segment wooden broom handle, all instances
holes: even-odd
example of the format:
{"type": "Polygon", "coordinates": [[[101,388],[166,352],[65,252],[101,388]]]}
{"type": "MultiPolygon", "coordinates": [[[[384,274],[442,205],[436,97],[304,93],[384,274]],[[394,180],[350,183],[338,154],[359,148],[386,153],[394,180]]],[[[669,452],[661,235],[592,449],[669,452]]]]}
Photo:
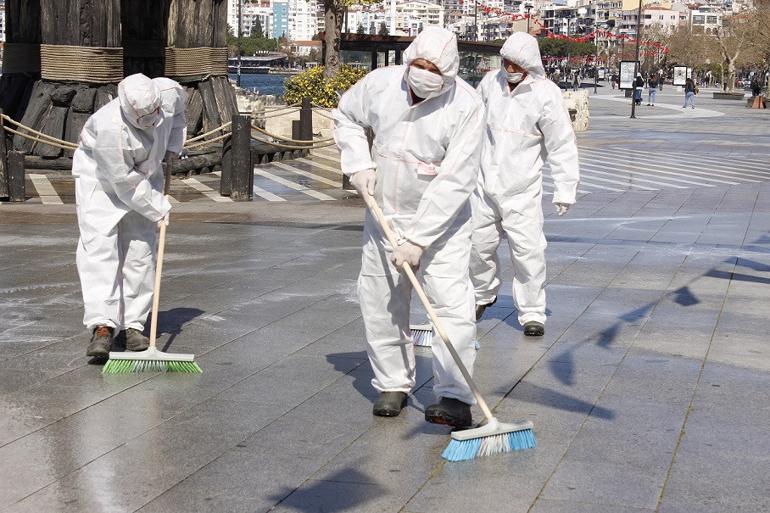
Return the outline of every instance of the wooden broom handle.
{"type": "MultiPolygon", "coordinates": [[[[423,289],[408,262],[404,262],[402,266],[403,271],[407,276],[426,311],[432,323],[435,330],[442,340],[461,372],[485,417],[489,421],[493,421],[493,415],[488,405],[482,396],[478,387],[460,358],[439,320],[438,316],[428,299],[423,289]]],[[[374,216],[383,233],[393,249],[397,247],[396,237],[391,228],[380,207],[372,196],[364,193],[364,199],[368,207],[374,216]]]]}
{"type": "MultiPolygon", "coordinates": [[[[156,349],[158,311],[159,307],[160,289],[163,263],[165,250],[166,223],[161,219],[158,238],[158,248],[156,260],[156,265],[152,304],[149,344],[151,349],[156,349]]],[[[168,199],[170,184],[170,179],[172,163],[172,159],[168,159],[162,164],[164,175],[164,193],[168,199]]]]}

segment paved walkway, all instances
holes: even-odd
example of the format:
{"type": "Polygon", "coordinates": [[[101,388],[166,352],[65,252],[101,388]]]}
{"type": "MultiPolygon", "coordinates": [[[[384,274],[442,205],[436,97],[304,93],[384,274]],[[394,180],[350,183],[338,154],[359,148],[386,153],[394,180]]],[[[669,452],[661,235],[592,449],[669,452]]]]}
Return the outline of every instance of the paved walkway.
{"type": "MultiPolygon", "coordinates": [[[[562,219],[546,204],[549,266],[547,335],[541,340],[524,339],[510,300],[510,265],[506,265],[504,295],[479,324],[480,345],[475,374],[501,419],[530,419],[536,424],[537,449],[450,465],[439,457],[448,440],[446,428],[424,424],[421,410],[433,400],[429,349],[417,349],[418,383],[401,418],[372,418],[371,370],[362,347],[363,326],[354,292],[359,262],[362,212],[358,198],[284,205],[280,202],[181,205],[170,229],[161,304],[162,344],[173,351],[193,351],[205,372],[200,376],[154,375],[104,377],[83,356],[86,336],[80,325],[81,305],[73,254],[77,234],[69,206],[0,206],[0,320],[0,512],[375,512],[429,513],[449,511],[558,513],[757,513],[770,511],[767,470],[770,466],[770,350],[767,333],[770,328],[770,184],[742,173],[738,183],[591,191],[562,219]]],[[[766,114],[748,123],[739,109],[719,104],[709,107],[725,113],[723,126],[694,125],[688,135],[672,120],[627,121],[620,102],[604,101],[603,116],[581,140],[581,146],[640,148],[657,156],[670,146],[688,158],[743,159],[752,170],[767,171],[770,133],[766,114]]]]}

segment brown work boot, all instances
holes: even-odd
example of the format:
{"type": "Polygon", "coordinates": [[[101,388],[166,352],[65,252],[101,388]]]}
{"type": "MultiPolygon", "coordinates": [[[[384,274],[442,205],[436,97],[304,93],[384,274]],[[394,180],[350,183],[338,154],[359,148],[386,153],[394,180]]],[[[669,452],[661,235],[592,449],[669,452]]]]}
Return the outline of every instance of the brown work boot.
{"type": "Polygon", "coordinates": [[[149,348],[149,339],[143,335],[141,331],[133,328],[129,328],[125,330],[125,338],[126,350],[134,352],[139,351],[143,351],[149,348]]]}
{"type": "Polygon", "coordinates": [[[87,349],[87,356],[99,358],[107,358],[111,349],[114,329],[107,326],[98,326],[94,329],[90,343],[87,349]]]}

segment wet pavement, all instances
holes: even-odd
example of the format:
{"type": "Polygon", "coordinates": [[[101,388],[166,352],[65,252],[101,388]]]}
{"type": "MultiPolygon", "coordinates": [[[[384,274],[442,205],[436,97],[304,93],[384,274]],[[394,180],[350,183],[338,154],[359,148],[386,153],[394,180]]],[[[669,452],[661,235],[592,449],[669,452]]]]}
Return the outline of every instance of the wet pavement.
{"type": "MultiPolygon", "coordinates": [[[[562,219],[547,209],[549,318],[543,339],[524,339],[512,307],[507,249],[503,294],[478,325],[481,345],[474,374],[500,419],[530,419],[536,425],[537,449],[461,463],[445,463],[439,455],[448,442],[447,429],[424,423],[421,410],[433,401],[430,349],[417,348],[418,382],[407,409],[396,419],[372,418],[371,370],[362,344],[363,326],[354,288],[360,257],[362,207],[354,196],[324,202],[310,197],[284,202],[256,201],[252,203],[186,202],[172,215],[161,298],[161,345],[174,352],[195,352],[203,375],[103,376],[84,356],[86,342],[74,257],[77,234],[71,205],[0,205],[0,461],[0,512],[385,512],[428,513],[449,511],[554,513],[565,512],[761,513],[770,510],[768,471],[770,467],[770,341],[770,180],[770,115],[737,105],[700,99],[698,107],[718,114],[696,118],[671,108],[640,108],[638,120],[627,120],[627,104],[606,97],[595,100],[591,130],[579,137],[588,168],[618,175],[592,175],[628,184],[585,180],[599,186],[581,193],[578,204],[562,219]]],[[[664,94],[658,102],[676,106],[681,96],[664,94]]]]}

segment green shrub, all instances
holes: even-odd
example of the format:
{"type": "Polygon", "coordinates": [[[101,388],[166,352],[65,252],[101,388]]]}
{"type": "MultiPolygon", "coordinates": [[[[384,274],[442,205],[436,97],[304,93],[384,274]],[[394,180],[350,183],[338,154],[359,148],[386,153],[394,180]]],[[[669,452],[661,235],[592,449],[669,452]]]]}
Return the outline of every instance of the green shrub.
{"type": "Polygon", "coordinates": [[[336,108],[339,98],[335,92],[344,92],[367,74],[367,70],[343,65],[336,74],[328,79],[324,77],[324,66],[317,66],[292,77],[285,82],[285,88],[284,99],[285,103],[290,105],[300,103],[304,97],[309,97],[314,104],[329,108],[336,108]]]}

